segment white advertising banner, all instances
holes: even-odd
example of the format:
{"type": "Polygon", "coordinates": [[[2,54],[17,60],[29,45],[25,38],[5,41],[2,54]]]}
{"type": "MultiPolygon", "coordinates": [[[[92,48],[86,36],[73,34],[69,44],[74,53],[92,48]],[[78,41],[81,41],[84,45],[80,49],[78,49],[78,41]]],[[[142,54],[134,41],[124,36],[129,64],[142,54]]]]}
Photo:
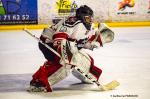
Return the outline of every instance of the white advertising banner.
{"type": "Polygon", "coordinates": [[[82,5],[87,5],[93,9],[94,13],[94,19],[95,19],[102,22],[123,22],[130,21],[128,22],[137,21],[150,21],[150,0],[38,0],[38,23],[41,24],[51,24],[52,20],[52,19],[59,18],[65,18],[65,16],[67,16],[75,14],[75,10],[82,5]]]}
{"type": "Polygon", "coordinates": [[[150,21],[150,17],[149,13],[148,13],[150,9],[149,8],[150,4],[149,6],[150,1],[148,0],[116,0],[114,1],[112,2],[114,3],[110,3],[109,14],[109,16],[110,20],[115,22],[117,21],[121,22],[128,21],[132,22],[133,21],[150,21]]]}

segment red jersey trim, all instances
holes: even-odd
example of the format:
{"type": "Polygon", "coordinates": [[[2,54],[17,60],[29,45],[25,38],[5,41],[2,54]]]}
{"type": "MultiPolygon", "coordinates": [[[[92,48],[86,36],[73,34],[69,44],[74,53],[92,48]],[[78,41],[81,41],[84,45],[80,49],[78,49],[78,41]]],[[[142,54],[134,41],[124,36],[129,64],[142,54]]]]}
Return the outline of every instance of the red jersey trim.
{"type": "Polygon", "coordinates": [[[63,32],[59,32],[53,35],[53,40],[62,39],[68,39],[69,36],[67,36],[69,35],[63,32]]]}

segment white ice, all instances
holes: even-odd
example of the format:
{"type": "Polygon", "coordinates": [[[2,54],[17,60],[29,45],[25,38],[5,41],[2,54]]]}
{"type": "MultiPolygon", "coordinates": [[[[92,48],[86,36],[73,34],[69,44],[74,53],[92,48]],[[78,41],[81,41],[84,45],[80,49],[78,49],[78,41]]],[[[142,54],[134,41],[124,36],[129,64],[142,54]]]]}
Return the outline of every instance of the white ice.
{"type": "MultiPolygon", "coordinates": [[[[96,91],[91,90],[90,85],[80,84],[80,81],[75,78],[71,75],[64,80],[54,86],[54,91],[51,93],[29,93],[25,90],[29,87],[29,82],[33,73],[42,65],[45,60],[41,52],[39,51],[37,41],[29,35],[23,31],[17,30],[19,31],[0,31],[0,99],[59,99],[119,99],[149,99],[150,97],[150,38],[150,27],[134,27],[130,28],[111,28],[115,33],[115,38],[113,42],[93,51],[87,51],[95,60],[95,65],[102,69],[103,72],[100,78],[103,84],[107,83],[115,79],[120,82],[120,86],[114,90],[102,92],[96,91]]],[[[32,33],[39,37],[42,30],[31,30],[32,33]]],[[[96,89],[96,84],[95,87],[96,89]]]]}

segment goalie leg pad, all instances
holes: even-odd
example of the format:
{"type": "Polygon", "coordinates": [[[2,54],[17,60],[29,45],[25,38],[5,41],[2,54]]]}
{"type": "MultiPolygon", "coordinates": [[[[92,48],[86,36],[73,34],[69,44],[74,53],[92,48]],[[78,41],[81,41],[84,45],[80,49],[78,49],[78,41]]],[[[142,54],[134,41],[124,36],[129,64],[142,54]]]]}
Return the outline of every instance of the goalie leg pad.
{"type": "Polygon", "coordinates": [[[69,69],[64,66],[63,66],[60,68],[54,73],[50,76],[48,78],[48,83],[49,81],[50,85],[53,85],[59,82],[60,81],[61,81],[65,78],[70,74],[70,69],[69,69]]]}
{"type": "Polygon", "coordinates": [[[50,85],[52,84],[49,84],[48,79],[48,77],[55,73],[56,71],[62,67],[63,66],[57,63],[58,62],[54,63],[53,63],[49,61],[46,61],[48,62],[44,62],[46,63],[42,66],[40,68],[32,77],[34,78],[30,81],[33,82],[37,82],[38,84],[38,82],[42,83],[43,87],[45,87],[47,91],[48,92],[52,91],[50,85]]]}
{"type": "Polygon", "coordinates": [[[77,78],[83,82],[86,83],[94,83],[91,81],[95,81],[98,80],[102,72],[102,70],[95,66],[94,67],[94,62],[93,58],[92,58],[84,52],[79,53],[75,54],[73,58],[75,64],[76,61],[76,65],[81,71],[80,73],[78,70],[74,69],[72,70],[72,74],[77,78]],[[87,74],[88,78],[84,76],[86,76],[87,75],[83,75],[82,72],[83,70],[84,74],[87,74]],[[87,79],[90,78],[92,79],[87,79]]]}
{"type": "Polygon", "coordinates": [[[64,65],[65,64],[72,64],[73,66],[72,61],[72,59],[73,55],[77,53],[78,51],[77,46],[76,48],[76,43],[74,42],[69,41],[65,40],[62,40],[61,43],[61,60],[62,60],[63,60],[64,63],[62,63],[62,61],[61,61],[61,65],[62,64],[64,65]]]}

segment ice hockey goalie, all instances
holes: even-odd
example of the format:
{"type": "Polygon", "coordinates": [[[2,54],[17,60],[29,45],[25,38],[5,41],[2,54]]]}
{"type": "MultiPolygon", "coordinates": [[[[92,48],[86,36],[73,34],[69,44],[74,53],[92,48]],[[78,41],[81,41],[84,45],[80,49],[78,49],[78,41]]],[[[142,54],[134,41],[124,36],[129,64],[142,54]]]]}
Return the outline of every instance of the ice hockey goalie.
{"type": "Polygon", "coordinates": [[[96,31],[93,27],[93,12],[91,8],[85,5],[83,5],[76,10],[76,14],[77,15],[68,17],[66,20],[62,20],[57,23],[49,28],[45,28],[40,38],[40,40],[41,40],[52,48],[57,52],[59,53],[61,57],[59,57],[39,42],[39,48],[43,54],[47,61],[45,62],[43,66],[42,66],[33,74],[32,79],[30,83],[30,86],[29,91],[34,92],[42,92],[40,91],[48,92],[52,92],[52,86],[62,80],[66,77],[71,73],[76,77],[82,81],[84,83],[92,83],[92,81],[84,76],[83,77],[82,73],[75,69],[74,70],[74,66],[76,66],[83,72],[87,74],[93,79],[98,80],[99,80],[102,70],[94,65],[94,61],[92,57],[87,54],[83,49],[87,49],[92,50],[95,48],[101,47],[106,43],[108,43],[112,41],[114,37],[114,33],[104,24],[101,24],[96,31]]]}

